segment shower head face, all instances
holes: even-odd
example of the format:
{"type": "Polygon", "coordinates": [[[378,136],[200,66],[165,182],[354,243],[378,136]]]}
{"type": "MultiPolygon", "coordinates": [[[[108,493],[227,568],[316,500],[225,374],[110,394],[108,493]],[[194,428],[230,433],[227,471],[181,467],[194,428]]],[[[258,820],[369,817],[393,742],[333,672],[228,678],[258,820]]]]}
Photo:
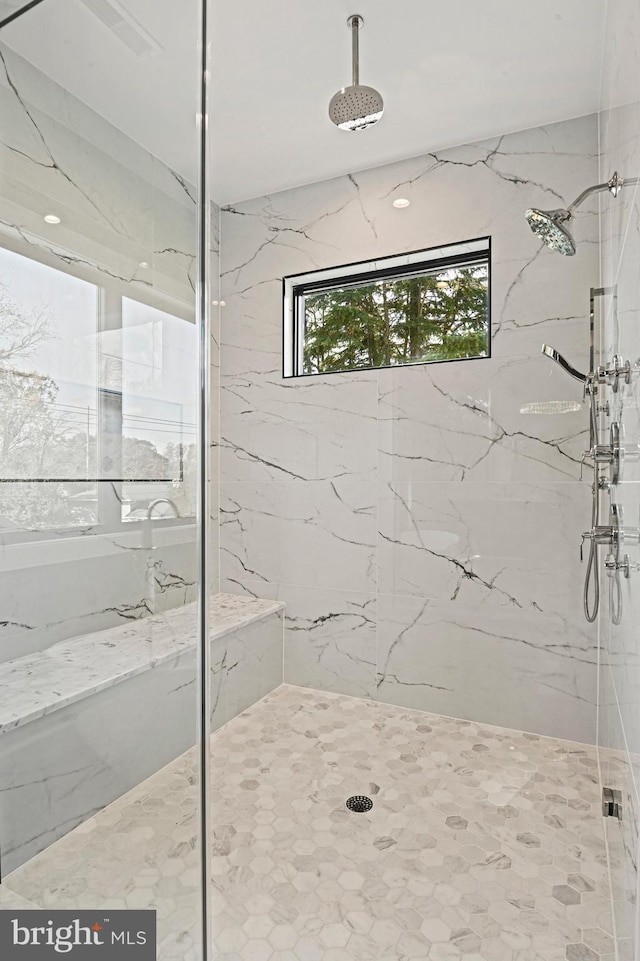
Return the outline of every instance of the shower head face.
{"type": "Polygon", "coordinates": [[[571,219],[571,214],[568,210],[560,209],[546,211],[533,208],[526,211],[525,217],[531,229],[549,248],[566,256],[573,256],[576,252],[575,241],[564,224],[571,219]]]}
{"type": "Polygon", "coordinates": [[[379,92],[373,88],[365,85],[356,84],[341,89],[332,98],[329,105],[329,116],[332,122],[341,129],[353,131],[365,129],[375,124],[382,117],[384,109],[383,99],[379,92]]]}

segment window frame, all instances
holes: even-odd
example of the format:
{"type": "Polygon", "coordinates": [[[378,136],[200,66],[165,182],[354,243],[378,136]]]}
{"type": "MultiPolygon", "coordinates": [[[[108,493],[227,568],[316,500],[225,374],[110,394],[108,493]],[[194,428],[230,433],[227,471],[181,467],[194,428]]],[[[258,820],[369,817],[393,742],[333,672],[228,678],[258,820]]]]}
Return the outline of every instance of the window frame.
{"type": "Polygon", "coordinates": [[[492,348],[492,235],[415,250],[400,254],[354,262],[347,264],[283,276],[282,284],[283,319],[282,350],[282,375],[284,379],[329,376],[342,373],[366,372],[384,369],[398,369],[429,364],[453,363],[491,359],[492,348]],[[345,368],[338,371],[325,371],[305,372],[303,368],[304,335],[304,312],[301,307],[304,297],[324,290],[360,286],[372,281],[383,281],[396,278],[408,278],[458,266],[469,266],[475,263],[487,263],[487,351],[485,355],[451,359],[422,360],[408,363],[365,367],[345,368]]]}

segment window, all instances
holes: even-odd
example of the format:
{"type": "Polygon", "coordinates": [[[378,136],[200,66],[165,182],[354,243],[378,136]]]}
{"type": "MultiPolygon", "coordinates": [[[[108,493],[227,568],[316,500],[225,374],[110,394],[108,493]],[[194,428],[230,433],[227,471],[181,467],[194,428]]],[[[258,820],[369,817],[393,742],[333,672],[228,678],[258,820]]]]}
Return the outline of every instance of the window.
{"type": "Polygon", "coordinates": [[[195,324],[14,252],[0,247],[0,533],[6,539],[30,537],[46,531],[114,530],[124,524],[149,518],[179,523],[195,514],[195,427],[197,336],[195,324]]]}
{"type": "Polygon", "coordinates": [[[284,376],[289,377],[345,371],[486,357],[490,356],[490,237],[379,260],[284,278],[284,376]]]}

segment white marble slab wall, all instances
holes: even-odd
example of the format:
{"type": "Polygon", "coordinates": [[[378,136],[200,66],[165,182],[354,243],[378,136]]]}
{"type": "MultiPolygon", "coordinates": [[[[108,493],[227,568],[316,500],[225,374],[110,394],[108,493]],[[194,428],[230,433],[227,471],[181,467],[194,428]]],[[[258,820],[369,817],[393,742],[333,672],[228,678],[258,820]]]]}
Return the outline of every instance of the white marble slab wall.
{"type": "MultiPolygon", "coordinates": [[[[131,296],[193,322],[195,315],[196,226],[196,191],[187,181],[4,45],[0,44],[0,243],[54,267],[67,268],[86,280],[131,296]],[[63,222],[50,228],[42,218],[54,210],[63,222]]],[[[196,567],[195,527],[192,521],[177,532],[158,532],[151,553],[144,547],[141,526],[131,525],[124,536],[97,537],[90,530],[73,537],[47,536],[32,545],[0,546],[0,567],[5,586],[0,621],[0,660],[20,656],[64,638],[114,625],[149,613],[148,584],[154,580],[155,611],[185,603],[195,598],[196,567]],[[149,576],[149,562],[155,565],[153,579],[149,576]]],[[[219,246],[218,207],[212,203],[212,295],[218,300],[217,286],[219,246]]],[[[212,588],[219,589],[217,561],[217,486],[212,497],[212,588]]],[[[217,411],[218,339],[215,307],[212,328],[212,410],[217,411]]],[[[191,377],[198,376],[195,356],[191,377]]]]}
{"type": "MultiPolygon", "coordinates": [[[[581,185],[597,178],[597,119],[591,116],[443,151],[232,206],[222,212],[222,263],[221,550],[222,589],[281,599],[286,603],[285,679],[289,682],[582,741],[595,740],[596,643],[582,616],[579,536],[588,520],[588,488],[578,480],[587,427],[585,410],[551,416],[521,412],[534,401],[581,401],[581,389],[539,354],[543,339],[565,352],[578,367],[587,363],[589,287],[598,282],[596,206],[586,207],[577,219],[578,256],[565,260],[541,247],[522,217],[527,206],[555,207],[570,202],[581,185]],[[282,276],[484,236],[492,237],[492,359],[284,380],[282,376],[282,276]],[[393,196],[407,196],[412,205],[402,211],[392,207],[393,196]]],[[[333,137],[346,135],[327,129],[327,151],[333,137]]]]}
{"type": "MultiPolygon", "coordinates": [[[[622,793],[622,820],[606,819],[618,953],[621,961],[640,958],[638,879],[640,796],[640,640],[638,629],[640,614],[640,573],[633,572],[628,580],[621,577],[622,619],[615,624],[609,602],[609,584],[605,577],[605,595],[600,618],[601,656],[599,730],[600,764],[603,784],[622,793]]],[[[621,177],[640,177],[640,9],[632,0],[611,0],[607,5],[601,114],[600,119],[601,181],[607,180],[616,169],[621,177]]],[[[608,294],[603,303],[603,362],[610,362],[617,353],[637,366],[640,353],[640,191],[634,186],[623,188],[616,199],[604,193],[601,199],[602,284],[615,287],[617,298],[608,294]]],[[[611,490],[611,498],[622,507],[625,526],[640,526],[640,461],[637,454],[640,441],[640,373],[635,372],[630,384],[616,393],[608,391],[612,417],[620,422],[625,452],[620,483],[611,490]]],[[[628,542],[623,548],[635,565],[640,561],[640,547],[628,542]]],[[[607,513],[609,496],[603,498],[603,511],[607,513]]]]}

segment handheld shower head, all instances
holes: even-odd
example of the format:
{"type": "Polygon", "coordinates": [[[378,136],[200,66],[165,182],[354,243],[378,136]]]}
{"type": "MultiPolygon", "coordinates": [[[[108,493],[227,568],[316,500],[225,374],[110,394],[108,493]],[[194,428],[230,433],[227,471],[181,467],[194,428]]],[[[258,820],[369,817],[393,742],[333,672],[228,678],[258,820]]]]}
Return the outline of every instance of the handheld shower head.
{"type": "Polygon", "coordinates": [[[358,15],[351,15],[347,22],[349,27],[352,31],[352,85],[342,88],[332,98],[329,105],[329,117],[340,129],[353,131],[365,129],[374,124],[381,118],[384,108],[383,98],[378,91],[371,87],[359,84],[359,30],[363,23],[363,18],[358,15]]]}
{"type": "Polygon", "coordinates": [[[569,363],[557,350],[546,344],[543,344],[541,350],[543,354],[551,359],[555,362],[572,377],[584,384],[588,381],[587,375],[582,374],[569,363]]]}

